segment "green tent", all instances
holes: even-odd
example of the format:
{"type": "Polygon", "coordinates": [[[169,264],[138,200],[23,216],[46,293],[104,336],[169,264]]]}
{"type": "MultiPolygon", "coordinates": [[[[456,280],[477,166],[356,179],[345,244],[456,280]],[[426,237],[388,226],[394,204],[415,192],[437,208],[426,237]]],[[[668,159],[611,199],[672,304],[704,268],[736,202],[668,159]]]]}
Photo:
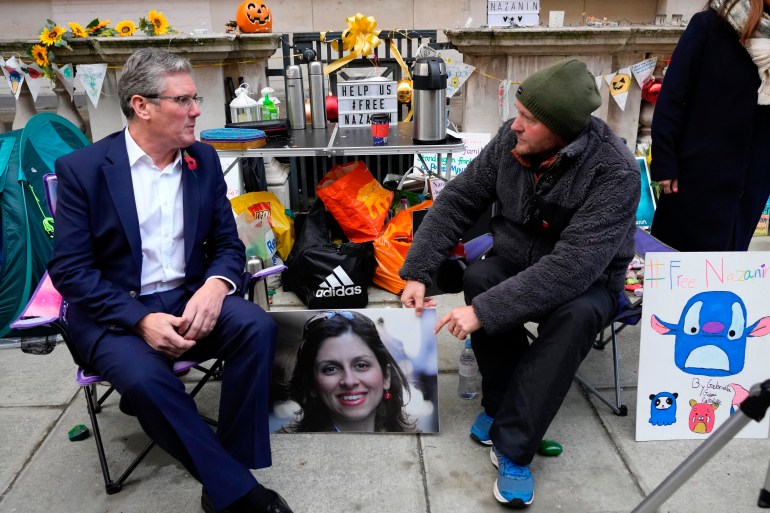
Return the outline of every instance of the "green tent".
{"type": "Polygon", "coordinates": [[[46,202],[43,184],[43,175],[54,172],[54,163],[57,158],[89,144],[88,140],[71,122],[60,116],[49,113],[40,113],[31,118],[24,128],[0,135],[0,223],[2,230],[0,241],[0,337],[9,338],[20,337],[8,327],[22,311],[45,272],[53,243],[53,222],[46,202]]]}

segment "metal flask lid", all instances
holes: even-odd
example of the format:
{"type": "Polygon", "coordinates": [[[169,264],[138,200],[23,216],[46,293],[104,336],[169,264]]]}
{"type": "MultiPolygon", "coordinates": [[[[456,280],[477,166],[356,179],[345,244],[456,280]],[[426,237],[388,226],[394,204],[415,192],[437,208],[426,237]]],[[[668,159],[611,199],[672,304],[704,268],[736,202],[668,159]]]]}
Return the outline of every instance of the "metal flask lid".
{"type": "Polygon", "coordinates": [[[423,57],[416,60],[414,64],[413,81],[413,89],[418,90],[433,90],[446,89],[447,85],[447,75],[445,62],[440,57],[423,57]]]}
{"type": "Polygon", "coordinates": [[[296,65],[291,65],[286,68],[285,75],[287,79],[302,79],[302,72],[300,66],[296,65]]]}

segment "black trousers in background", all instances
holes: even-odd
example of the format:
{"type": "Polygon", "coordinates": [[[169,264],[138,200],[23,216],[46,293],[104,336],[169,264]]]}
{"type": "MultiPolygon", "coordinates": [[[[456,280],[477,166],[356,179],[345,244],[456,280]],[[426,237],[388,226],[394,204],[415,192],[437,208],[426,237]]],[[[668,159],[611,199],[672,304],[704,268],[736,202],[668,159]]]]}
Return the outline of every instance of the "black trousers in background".
{"type": "MultiPolygon", "coordinates": [[[[598,332],[609,322],[616,312],[617,298],[603,286],[593,285],[587,291],[539,319],[531,320],[538,323],[538,338],[530,345],[524,327],[519,326],[509,332],[491,335],[482,329],[471,334],[472,345],[482,377],[482,407],[494,420],[490,433],[494,445],[517,464],[526,465],[532,461],[538,446],[566,396],[579,366],[590,350],[598,332]]],[[[499,256],[492,256],[471,264],[465,272],[463,283],[466,304],[470,304],[476,296],[519,272],[510,262],[499,256]]]]}

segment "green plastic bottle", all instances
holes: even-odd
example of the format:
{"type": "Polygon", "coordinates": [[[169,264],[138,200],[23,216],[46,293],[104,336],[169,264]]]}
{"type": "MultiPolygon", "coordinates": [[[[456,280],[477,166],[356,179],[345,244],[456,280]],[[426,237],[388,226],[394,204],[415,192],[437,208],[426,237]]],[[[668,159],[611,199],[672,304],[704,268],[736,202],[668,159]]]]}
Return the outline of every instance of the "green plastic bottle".
{"type": "Polygon", "coordinates": [[[265,93],[262,107],[263,111],[262,118],[265,120],[269,120],[278,119],[278,112],[273,101],[272,101],[267,93],[265,93]]]}

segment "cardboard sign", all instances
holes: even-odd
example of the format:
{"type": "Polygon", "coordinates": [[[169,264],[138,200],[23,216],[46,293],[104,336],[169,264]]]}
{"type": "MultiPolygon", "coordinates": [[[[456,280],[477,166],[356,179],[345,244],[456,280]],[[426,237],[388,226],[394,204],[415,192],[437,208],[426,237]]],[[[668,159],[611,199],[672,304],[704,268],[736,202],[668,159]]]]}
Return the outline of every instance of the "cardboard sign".
{"type": "Polygon", "coordinates": [[[539,15],[540,9],[540,1],[499,1],[489,0],[487,3],[487,24],[491,27],[519,27],[538,26],[540,23],[539,15]]]}
{"type": "MultiPolygon", "coordinates": [[[[752,252],[649,253],[645,254],[645,272],[637,394],[636,440],[705,439],[734,413],[753,385],[766,380],[770,351],[770,306],[767,300],[767,289],[770,276],[770,252],[752,252]]],[[[768,438],[768,416],[761,422],[751,422],[739,432],[738,437],[768,438]]]]}
{"type": "Polygon", "coordinates": [[[394,125],[398,123],[397,81],[372,80],[352,80],[337,83],[338,110],[338,123],[340,127],[368,126],[370,122],[370,116],[374,114],[388,114],[390,119],[390,124],[394,125]]]}

